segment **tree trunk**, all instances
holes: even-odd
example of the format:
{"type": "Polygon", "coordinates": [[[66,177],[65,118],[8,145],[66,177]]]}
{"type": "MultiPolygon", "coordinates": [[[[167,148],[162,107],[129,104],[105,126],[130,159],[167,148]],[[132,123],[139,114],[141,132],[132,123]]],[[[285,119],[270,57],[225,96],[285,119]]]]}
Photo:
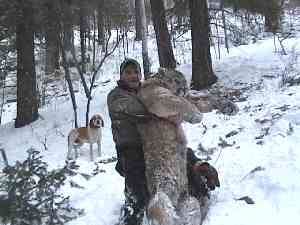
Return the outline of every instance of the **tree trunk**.
{"type": "Polygon", "coordinates": [[[141,0],[135,0],[135,20],[136,24],[135,22],[136,33],[135,40],[138,41],[142,40],[142,23],[141,19],[142,21],[141,14],[141,0]]]}
{"type": "Polygon", "coordinates": [[[227,53],[229,53],[229,45],[227,31],[226,16],[225,18],[224,2],[226,0],[221,0],[220,5],[220,9],[222,12],[222,19],[224,34],[225,44],[226,50],[227,48],[227,53]]]}
{"type": "Polygon", "coordinates": [[[17,26],[16,31],[17,62],[17,117],[15,121],[15,126],[16,128],[24,126],[38,119],[38,102],[37,98],[36,75],[35,71],[34,48],[34,42],[33,19],[33,14],[32,3],[24,0],[18,2],[17,26]]]}
{"type": "Polygon", "coordinates": [[[92,66],[92,71],[96,70],[95,69],[95,65],[96,49],[96,15],[94,10],[93,15],[93,51],[92,66]]]}
{"type": "Polygon", "coordinates": [[[138,4],[140,8],[139,9],[140,18],[141,22],[141,32],[142,44],[142,48],[143,66],[145,79],[147,79],[149,77],[150,73],[150,63],[148,51],[148,47],[147,32],[147,26],[146,15],[145,4],[144,0],[135,0],[136,3],[139,2],[138,4]]]}
{"type": "Polygon", "coordinates": [[[49,1],[48,3],[47,1],[47,12],[46,33],[46,62],[45,71],[46,75],[54,73],[55,69],[59,69],[59,29],[58,25],[59,21],[56,19],[58,18],[55,11],[54,7],[53,2],[49,1]]]}
{"type": "Polygon", "coordinates": [[[71,56],[74,49],[74,37],[72,19],[72,12],[70,7],[72,7],[65,1],[63,1],[62,6],[62,10],[63,14],[61,20],[62,18],[63,28],[63,48],[67,55],[69,67],[70,65],[71,67],[75,65],[75,63],[71,56]]]}
{"type": "Polygon", "coordinates": [[[93,16],[86,16],[86,20],[87,30],[86,34],[88,39],[88,49],[89,51],[92,50],[91,43],[92,39],[91,32],[92,25],[91,24],[93,23],[91,23],[93,16]]]}
{"type": "Polygon", "coordinates": [[[83,7],[82,2],[80,9],[80,36],[81,54],[81,68],[83,73],[87,72],[86,71],[86,43],[87,25],[85,9],[83,7]]]}
{"type": "Polygon", "coordinates": [[[74,122],[75,128],[78,128],[77,109],[76,99],[72,82],[69,67],[70,69],[70,63],[69,65],[70,60],[70,56],[67,56],[65,49],[61,45],[62,56],[63,62],[63,66],[65,73],[65,77],[68,84],[68,86],[70,93],[73,108],[74,118],[74,122]]]}
{"type": "Polygon", "coordinates": [[[97,24],[98,28],[98,42],[100,45],[104,45],[105,41],[105,32],[104,15],[104,4],[103,0],[100,0],[98,4],[97,14],[98,18],[97,24]]]}
{"type": "MultiPolygon", "coordinates": [[[[64,26],[64,33],[63,37],[64,47],[65,51],[69,54],[67,55],[70,56],[72,51],[75,49],[74,46],[73,36],[74,34],[72,29],[72,25],[70,23],[70,26],[64,26]]],[[[69,57],[69,64],[71,67],[74,66],[75,63],[74,60],[69,57]]]]}
{"type": "Polygon", "coordinates": [[[263,12],[264,10],[265,24],[265,30],[268,32],[276,33],[280,28],[281,7],[278,0],[269,0],[264,3],[264,7],[263,12]]]}
{"type": "Polygon", "coordinates": [[[209,21],[207,0],[189,0],[189,4],[191,16],[191,24],[192,46],[192,79],[191,88],[198,90],[206,88],[216,82],[217,78],[214,73],[212,67],[212,63],[210,51],[209,34],[210,32],[209,21]]]}
{"type": "Polygon", "coordinates": [[[153,23],[156,36],[157,45],[159,58],[159,62],[161,67],[170,68],[176,68],[176,63],[171,43],[170,36],[167,25],[165,13],[163,0],[150,0],[152,16],[153,23]]]}

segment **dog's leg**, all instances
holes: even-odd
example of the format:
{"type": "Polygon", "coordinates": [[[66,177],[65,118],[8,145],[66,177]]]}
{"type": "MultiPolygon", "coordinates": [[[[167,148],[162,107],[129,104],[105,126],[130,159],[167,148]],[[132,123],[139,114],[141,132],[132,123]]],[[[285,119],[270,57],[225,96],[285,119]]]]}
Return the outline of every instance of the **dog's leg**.
{"type": "Polygon", "coordinates": [[[75,148],[74,146],[75,154],[75,159],[79,158],[78,157],[78,146],[76,146],[75,148]]]}
{"type": "Polygon", "coordinates": [[[98,140],[97,144],[98,148],[98,157],[101,157],[102,153],[101,155],[101,140],[98,140]]]}
{"type": "Polygon", "coordinates": [[[90,142],[90,160],[93,161],[93,143],[90,142]]]}
{"type": "Polygon", "coordinates": [[[70,138],[68,135],[68,146],[67,159],[71,159],[71,156],[72,146],[70,142],[70,138]]]}
{"type": "Polygon", "coordinates": [[[67,158],[68,160],[71,159],[71,146],[68,146],[67,158]]]}

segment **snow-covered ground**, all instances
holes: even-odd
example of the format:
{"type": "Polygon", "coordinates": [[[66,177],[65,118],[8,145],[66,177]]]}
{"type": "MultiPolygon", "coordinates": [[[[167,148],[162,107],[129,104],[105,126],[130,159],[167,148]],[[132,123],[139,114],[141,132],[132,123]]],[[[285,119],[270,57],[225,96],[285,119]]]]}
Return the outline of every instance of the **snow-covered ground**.
{"type": "MultiPolygon", "coordinates": [[[[300,39],[299,35],[283,42],[289,55],[285,56],[274,52],[274,43],[272,38],[260,41],[254,44],[231,48],[228,55],[223,48],[221,60],[214,60],[214,69],[219,79],[218,86],[223,87],[241,89],[245,101],[237,102],[240,110],[236,116],[229,117],[213,112],[205,114],[203,123],[194,125],[184,123],[184,127],[189,144],[201,158],[209,158],[209,162],[218,169],[221,183],[221,187],[212,193],[210,210],[204,225],[255,225],[299,224],[300,218],[300,178],[300,86],[279,85],[283,74],[300,76],[300,57],[300,39]],[[246,196],[253,200],[255,204],[248,204],[244,201],[236,200],[246,196]],[[204,147],[205,151],[197,150],[199,143],[204,147]],[[226,137],[231,131],[236,131],[234,136],[226,137]]],[[[13,125],[16,109],[14,104],[5,105],[5,109],[0,128],[0,144],[7,152],[9,163],[24,159],[28,148],[33,147],[40,151],[51,168],[63,166],[66,157],[67,147],[67,135],[73,124],[73,115],[70,97],[59,97],[54,99],[40,110],[41,118],[27,127],[15,129],[13,125]]],[[[114,169],[115,162],[106,164],[99,164],[104,171],[88,180],[80,176],[72,178],[85,189],[71,188],[69,183],[63,188],[63,192],[71,197],[71,201],[74,206],[85,210],[85,215],[67,224],[72,225],[110,225],[117,222],[123,200],[123,180],[114,169]]],[[[118,77],[118,66],[122,59],[123,50],[119,50],[109,59],[100,72],[97,82],[98,86],[94,90],[90,114],[99,113],[103,116],[105,123],[102,148],[103,152],[101,159],[109,158],[116,155],[111,133],[110,124],[106,103],[106,97],[108,93],[116,84],[118,77]]],[[[78,163],[82,172],[91,174],[96,164],[89,162],[88,145],[82,149],[78,163]]],[[[84,125],[86,99],[80,87],[77,96],[80,124],[84,125]]],[[[141,63],[141,43],[130,43],[130,51],[128,56],[138,58],[141,63]]],[[[154,38],[150,42],[150,51],[154,72],[158,65],[154,38]]],[[[191,77],[191,64],[183,64],[178,68],[185,73],[187,77],[191,77]]],[[[189,58],[182,56],[183,49],[176,49],[175,52],[180,62],[190,62],[189,58]]],[[[4,166],[1,160],[0,166],[4,166]]]]}

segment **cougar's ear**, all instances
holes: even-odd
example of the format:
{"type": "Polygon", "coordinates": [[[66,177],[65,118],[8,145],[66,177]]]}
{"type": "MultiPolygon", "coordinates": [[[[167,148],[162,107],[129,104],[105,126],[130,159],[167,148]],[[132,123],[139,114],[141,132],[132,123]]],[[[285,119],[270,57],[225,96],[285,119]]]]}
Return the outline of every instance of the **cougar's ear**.
{"type": "Polygon", "coordinates": [[[158,73],[163,76],[165,75],[166,69],[162,67],[161,66],[158,70],[158,73]]]}

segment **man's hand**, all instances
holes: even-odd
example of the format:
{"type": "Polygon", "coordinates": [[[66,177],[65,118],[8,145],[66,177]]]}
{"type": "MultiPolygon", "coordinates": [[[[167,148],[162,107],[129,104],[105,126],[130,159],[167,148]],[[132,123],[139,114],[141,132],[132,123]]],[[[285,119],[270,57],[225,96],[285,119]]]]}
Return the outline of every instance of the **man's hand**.
{"type": "Polygon", "coordinates": [[[195,178],[200,179],[204,177],[206,180],[206,184],[209,190],[214,190],[216,186],[217,187],[220,187],[220,184],[217,171],[215,168],[208,163],[206,162],[197,161],[193,166],[192,170],[195,178]]]}

